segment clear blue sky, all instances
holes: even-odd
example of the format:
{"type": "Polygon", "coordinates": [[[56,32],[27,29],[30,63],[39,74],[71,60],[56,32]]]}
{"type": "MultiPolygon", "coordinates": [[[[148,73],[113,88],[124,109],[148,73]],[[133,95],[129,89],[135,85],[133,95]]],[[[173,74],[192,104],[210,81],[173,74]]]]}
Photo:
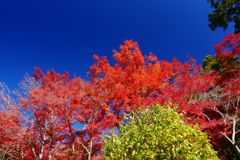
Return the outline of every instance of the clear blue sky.
{"type": "Polygon", "coordinates": [[[126,39],[132,39],[138,42],[141,50],[144,55],[152,52],[161,60],[171,61],[174,56],[183,63],[186,59],[186,55],[190,55],[197,59],[199,64],[209,54],[214,55],[213,46],[222,41],[223,37],[234,31],[232,24],[225,33],[221,28],[213,32],[208,26],[208,22],[207,13],[213,12],[207,0],[0,0],[0,81],[9,85],[10,89],[14,89],[23,78],[27,71],[31,76],[34,67],[40,67],[45,72],[52,68],[57,72],[62,74],[66,71],[70,72],[71,78],[75,74],[84,78],[90,67],[93,63],[92,54],[107,56],[111,64],[115,63],[112,57],[112,49],[119,49],[119,45],[126,39]]]}

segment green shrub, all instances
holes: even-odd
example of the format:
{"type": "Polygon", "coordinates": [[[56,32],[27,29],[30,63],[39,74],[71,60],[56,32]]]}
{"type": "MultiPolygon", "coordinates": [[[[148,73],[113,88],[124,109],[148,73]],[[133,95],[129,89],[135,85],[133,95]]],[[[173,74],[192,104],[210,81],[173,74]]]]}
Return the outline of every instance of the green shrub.
{"type": "Polygon", "coordinates": [[[206,133],[201,132],[198,125],[191,126],[185,123],[182,119],[183,114],[178,114],[176,111],[176,107],[172,110],[168,105],[167,107],[158,105],[152,107],[153,108],[142,111],[138,110],[133,114],[135,118],[129,115],[125,116],[131,120],[128,124],[120,124],[120,133],[118,134],[114,130],[112,136],[107,136],[105,140],[104,153],[104,157],[106,160],[111,159],[129,159],[133,160],[152,159],[192,159],[196,160],[203,159],[203,160],[218,159],[217,155],[216,157],[217,152],[213,150],[206,133]]]}

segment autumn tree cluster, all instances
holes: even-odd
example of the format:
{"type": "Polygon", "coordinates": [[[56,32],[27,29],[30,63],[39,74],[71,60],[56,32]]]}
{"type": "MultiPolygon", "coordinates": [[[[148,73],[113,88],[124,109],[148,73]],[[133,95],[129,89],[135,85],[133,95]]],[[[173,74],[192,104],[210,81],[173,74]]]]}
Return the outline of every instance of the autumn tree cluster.
{"type": "Polygon", "coordinates": [[[104,136],[109,134],[111,129],[115,128],[120,129],[119,123],[122,122],[128,125],[129,121],[123,116],[127,114],[134,117],[134,112],[139,108],[143,111],[153,104],[165,105],[171,100],[170,108],[176,105],[180,107],[175,111],[179,113],[186,112],[182,118],[185,123],[193,125],[198,124],[203,132],[207,133],[215,150],[218,150],[219,156],[239,158],[240,154],[239,144],[240,138],[239,133],[240,82],[239,75],[240,73],[238,57],[240,53],[240,35],[231,34],[224,38],[223,42],[215,46],[216,56],[205,62],[205,71],[202,71],[201,66],[197,66],[195,60],[189,56],[187,62],[181,63],[175,58],[170,62],[163,60],[159,60],[151,53],[147,56],[143,56],[137,43],[127,39],[120,47],[120,51],[113,50],[113,57],[116,61],[115,65],[111,66],[106,57],[93,56],[95,62],[90,68],[88,73],[89,81],[76,77],[69,79],[69,72],[61,75],[52,70],[44,74],[39,67],[34,69],[33,78],[27,76],[20,85],[23,90],[12,92],[9,91],[6,85],[1,82],[0,121],[0,154],[2,158],[9,159],[86,159],[103,159],[104,136]],[[213,67],[211,60],[219,62],[213,67]]]}

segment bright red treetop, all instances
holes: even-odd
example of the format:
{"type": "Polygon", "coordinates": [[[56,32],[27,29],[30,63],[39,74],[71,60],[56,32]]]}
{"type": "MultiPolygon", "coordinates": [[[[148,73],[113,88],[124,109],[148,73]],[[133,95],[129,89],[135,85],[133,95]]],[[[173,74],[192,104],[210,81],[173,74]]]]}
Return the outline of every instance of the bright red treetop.
{"type": "MultiPolygon", "coordinates": [[[[20,127],[8,137],[10,142],[7,147],[11,144],[13,146],[19,146],[11,138],[18,131],[22,137],[21,140],[21,145],[25,147],[19,152],[13,150],[9,152],[15,155],[19,155],[19,153],[29,153],[29,156],[41,159],[48,157],[56,158],[61,157],[68,159],[74,159],[79,158],[83,159],[101,157],[102,142],[99,136],[106,133],[108,130],[118,126],[119,122],[124,120],[124,113],[130,113],[140,107],[144,109],[153,103],[159,103],[163,105],[171,100],[173,105],[179,105],[179,112],[183,111],[187,112],[187,116],[192,118],[189,123],[197,123],[201,125],[206,129],[218,129],[220,134],[221,127],[218,126],[220,119],[216,118],[214,114],[210,113],[211,105],[216,105],[216,103],[211,101],[203,101],[197,98],[195,98],[207,92],[210,88],[215,86],[216,74],[201,74],[201,66],[196,66],[194,58],[189,57],[187,62],[183,64],[174,58],[172,62],[160,61],[151,52],[149,56],[143,56],[137,43],[127,39],[120,47],[120,51],[113,51],[113,56],[117,63],[113,66],[110,65],[106,57],[93,56],[95,63],[91,66],[89,71],[90,81],[84,81],[77,77],[69,81],[69,73],[61,75],[52,70],[45,75],[39,68],[35,68],[33,75],[40,85],[32,89],[27,97],[19,99],[19,105],[14,106],[16,107],[20,117],[2,116],[0,132],[2,128],[5,129],[11,124],[8,118],[21,120],[24,119],[23,123],[24,129],[20,127]],[[85,127],[81,130],[74,127],[80,124],[85,127]],[[27,139],[31,136],[35,137],[32,139],[27,139]],[[28,117],[23,116],[28,113],[28,117]]],[[[6,113],[1,111],[2,115],[10,115],[10,111],[6,113]]],[[[4,143],[3,139],[0,139],[0,143],[4,143]]]]}

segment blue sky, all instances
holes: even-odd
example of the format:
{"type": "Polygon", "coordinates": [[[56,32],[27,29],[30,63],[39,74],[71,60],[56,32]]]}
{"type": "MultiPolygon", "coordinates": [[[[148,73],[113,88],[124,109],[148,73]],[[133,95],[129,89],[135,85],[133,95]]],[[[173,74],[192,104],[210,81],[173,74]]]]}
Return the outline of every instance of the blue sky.
{"type": "Polygon", "coordinates": [[[174,56],[182,62],[185,62],[187,54],[193,56],[200,64],[205,57],[209,54],[214,55],[213,46],[221,42],[223,37],[227,36],[230,33],[235,32],[231,24],[227,31],[224,31],[220,28],[213,32],[208,26],[208,21],[207,14],[213,10],[207,0],[173,0],[169,1],[157,0],[53,0],[0,0],[0,82],[5,82],[13,90],[23,78],[27,71],[31,76],[34,67],[40,67],[45,72],[52,68],[57,72],[61,74],[68,70],[72,78],[74,74],[85,78],[90,66],[94,63],[92,56],[94,54],[107,56],[111,64],[116,64],[113,60],[112,53],[113,48],[119,50],[119,46],[126,39],[132,39],[138,42],[141,50],[144,55],[152,52],[161,60],[171,61],[174,56]]]}

